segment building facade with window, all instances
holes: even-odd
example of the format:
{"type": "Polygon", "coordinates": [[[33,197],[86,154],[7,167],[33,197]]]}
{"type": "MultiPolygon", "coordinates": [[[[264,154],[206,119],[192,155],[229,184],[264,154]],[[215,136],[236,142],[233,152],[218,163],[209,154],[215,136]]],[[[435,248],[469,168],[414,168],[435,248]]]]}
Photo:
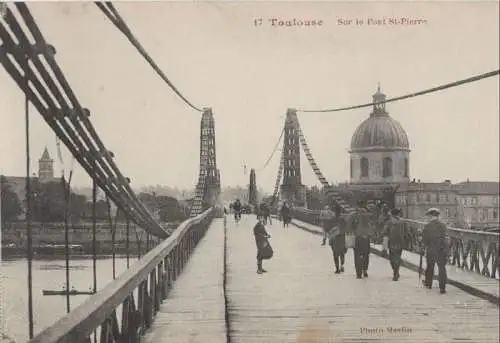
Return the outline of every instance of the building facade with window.
{"type": "Polygon", "coordinates": [[[396,193],[395,198],[396,207],[401,208],[407,218],[418,220],[424,220],[426,215],[426,210],[432,207],[440,209],[441,217],[448,225],[456,226],[459,215],[458,203],[456,190],[450,180],[445,180],[444,182],[436,183],[422,182],[413,180],[412,182],[405,184],[401,184],[396,193]]]}
{"type": "Polygon", "coordinates": [[[460,210],[458,220],[459,226],[465,227],[486,228],[499,227],[499,182],[494,182],[465,181],[454,185],[454,188],[457,195],[457,205],[460,210]]]}

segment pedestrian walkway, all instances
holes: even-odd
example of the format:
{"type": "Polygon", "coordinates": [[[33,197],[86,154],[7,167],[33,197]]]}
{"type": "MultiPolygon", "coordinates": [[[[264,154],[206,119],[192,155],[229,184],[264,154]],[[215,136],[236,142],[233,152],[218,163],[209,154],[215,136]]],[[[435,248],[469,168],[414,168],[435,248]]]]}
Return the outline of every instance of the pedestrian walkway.
{"type": "Polygon", "coordinates": [[[279,222],[273,221],[273,225],[267,227],[275,253],[272,260],[264,262],[264,268],[269,272],[261,275],[256,274],[256,249],[252,230],[256,221],[254,216],[247,216],[237,224],[230,220],[228,228],[228,242],[227,291],[231,342],[245,343],[286,342],[446,342],[454,341],[471,342],[499,342],[499,308],[486,301],[468,294],[454,286],[448,286],[446,295],[440,295],[438,289],[429,290],[418,284],[418,275],[413,271],[402,268],[399,282],[392,282],[392,273],[388,261],[374,255],[370,255],[369,277],[361,280],[355,278],[352,250],[346,256],[345,274],[335,275],[332,256],[329,246],[321,246],[321,238],[299,229],[292,225],[284,230],[279,222]]]}
{"type": "MultiPolygon", "coordinates": [[[[226,291],[230,342],[234,343],[387,342],[499,342],[499,308],[487,301],[471,295],[453,286],[447,286],[447,294],[441,295],[437,289],[428,290],[418,283],[418,273],[405,268],[400,271],[401,279],[393,283],[391,269],[387,260],[371,254],[368,278],[355,279],[352,249],[346,256],[345,274],[335,275],[330,246],[321,246],[321,237],[302,230],[293,225],[285,229],[276,221],[267,227],[275,253],[272,259],[263,263],[268,272],[260,275],[256,273],[256,251],[253,230],[256,221],[255,216],[244,216],[238,224],[230,216],[227,221],[227,280],[226,291]]],[[[195,251],[184,271],[176,282],[169,298],[165,300],[145,341],[184,343],[191,342],[226,343],[223,273],[223,220],[215,220],[195,251]]]]}
{"type": "Polygon", "coordinates": [[[224,242],[224,228],[222,219],[214,219],[204,238],[200,241],[185,268],[175,283],[167,299],[163,302],[151,328],[144,338],[144,342],[153,343],[222,343],[226,343],[225,306],[223,290],[224,242]]]}
{"type": "MultiPolygon", "coordinates": [[[[447,272],[448,282],[474,295],[479,296],[495,304],[499,304],[500,292],[500,283],[499,279],[485,277],[473,271],[465,270],[455,266],[447,265],[447,272]]],[[[418,272],[418,267],[420,263],[420,255],[416,253],[404,250],[402,254],[402,264],[411,269],[418,272]]],[[[321,228],[307,223],[296,220],[294,220],[295,225],[309,232],[321,235],[322,233],[321,228]]],[[[371,244],[372,252],[382,255],[383,246],[376,244],[371,244]]],[[[435,267],[435,274],[437,279],[438,270],[435,267]]],[[[423,267],[425,269],[425,256],[424,258],[423,267]]]]}

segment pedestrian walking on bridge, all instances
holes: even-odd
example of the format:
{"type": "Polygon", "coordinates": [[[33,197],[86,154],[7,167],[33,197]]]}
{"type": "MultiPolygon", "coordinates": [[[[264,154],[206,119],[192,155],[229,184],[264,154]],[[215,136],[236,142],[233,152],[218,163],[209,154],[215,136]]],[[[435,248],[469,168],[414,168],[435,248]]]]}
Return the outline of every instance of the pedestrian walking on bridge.
{"type": "Polygon", "coordinates": [[[329,232],[329,244],[332,250],[336,270],[335,273],[338,274],[344,272],[345,253],[347,252],[345,234],[347,226],[346,216],[340,216],[335,227],[329,232]]]}
{"type": "Polygon", "coordinates": [[[267,221],[269,220],[269,224],[272,225],[270,214],[270,209],[266,202],[262,202],[259,207],[259,212],[261,217],[263,217],[263,224],[266,225],[267,225],[267,221]]]}
{"type": "Polygon", "coordinates": [[[284,202],[280,212],[281,212],[281,215],[283,222],[284,227],[288,227],[288,225],[291,221],[291,209],[287,202],[284,202]]]}
{"type": "Polygon", "coordinates": [[[359,206],[353,216],[353,227],[355,236],[354,255],[356,274],[357,278],[368,277],[368,273],[367,272],[369,264],[370,244],[370,237],[373,233],[372,222],[372,215],[365,207],[363,202],[359,202],[359,206]]]}
{"type": "Polygon", "coordinates": [[[401,261],[401,256],[405,241],[405,227],[403,222],[400,217],[401,213],[400,209],[394,208],[396,209],[391,210],[391,216],[386,223],[386,226],[384,235],[388,238],[388,242],[389,256],[390,264],[393,270],[393,281],[398,281],[400,276],[399,272],[401,261]]]}
{"type": "Polygon", "coordinates": [[[320,219],[322,224],[323,230],[322,245],[324,246],[328,237],[329,232],[333,229],[335,223],[334,222],[333,213],[330,209],[328,205],[325,205],[323,210],[320,211],[320,219]]]}
{"type": "Polygon", "coordinates": [[[434,273],[434,267],[437,263],[439,273],[438,277],[439,281],[440,293],[443,294],[446,292],[446,284],[447,280],[446,267],[446,261],[448,249],[448,246],[446,238],[446,232],[447,228],[445,223],[440,220],[440,211],[436,208],[431,208],[425,213],[430,217],[430,221],[425,226],[422,235],[423,244],[426,249],[426,261],[425,282],[425,286],[430,289],[432,288],[434,273]]]}

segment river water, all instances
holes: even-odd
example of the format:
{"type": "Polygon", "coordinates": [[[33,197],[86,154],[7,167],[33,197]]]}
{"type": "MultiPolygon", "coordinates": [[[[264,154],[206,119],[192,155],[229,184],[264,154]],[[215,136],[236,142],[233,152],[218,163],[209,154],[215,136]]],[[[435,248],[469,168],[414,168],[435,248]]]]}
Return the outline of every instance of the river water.
{"type": "MultiPolygon", "coordinates": [[[[27,262],[24,258],[6,261],[1,261],[0,270],[0,342],[10,342],[4,336],[11,338],[11,342],[24,342],[28,340],[28,303],[27,262]],[[2,333],[4,337],[4,341],[2,341],[2,333]]],[[[35,335],[58,320],[66,314],[66,296],[43,296],[42,289],[55,290],[61,290],[65,283],[65,260],[35,260],[33,264],[33,292],[34,326],[35,335]]],[[[93,287],[93,276],[92,259],[70,260],[70,287],[80,291],[87,291],[93,287]]],[[[97,260],[97,290],[101,289],[113,279],[111,258],[97,260]]],[[[115,263],[116,277],[126,270],[126,258],[117,258],[115,263]]],[[[88,295],[70,296],[71,309],[75,308],[86,299],[88,295]]],[[[138,259],[130,257],[130,266],[138,259]]]]}

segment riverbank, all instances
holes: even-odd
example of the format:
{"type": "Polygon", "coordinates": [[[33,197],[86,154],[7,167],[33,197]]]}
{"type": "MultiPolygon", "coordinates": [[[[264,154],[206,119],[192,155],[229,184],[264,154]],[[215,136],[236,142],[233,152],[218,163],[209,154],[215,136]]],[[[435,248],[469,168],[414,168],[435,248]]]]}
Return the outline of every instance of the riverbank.
{"type": "MultiPolygon", "coordinates": [[[[105,243],[99,242],[96,246],[96,257],[102,259],[111,257],[114,251],[116,257],[117,256],[126,257],[127,255],[132,256],[144,255],[148,249],[147,241],[138,246],[135,242],[129,242],[129,246],[128,249],[124,242],[116,243],[114,249],[111,243],[105,243]]],[[[33,246],[33,258],[41,260],[60,259],[65,259],[65,245],[53,245],[33,246]]],[[[22,246],[10,244],[1,246],[1,259],[6,260],[22,258],[25,258],[27,249],[24,245],[22,246]]],[[[76,245],[72,244],[70,247],[70,258],[83,259],[92,258],[93,254],[92,244],[76,245]]],[[[151,241],[149,247],[150,249],[153,245],[151,241]]]]}
{"type": "MultiPolygon", "coordinates": [[[[126,223],[117,223],[114,238],[115,243],[113,248],[113,238],[109,223],[99,222],[96,228],[96,248],[97,255],[111,255],[113,251],[117,254],[127,255],[127,251],[131,254],[144,254],[148,246],[153,246],[154,239],[148,236],[143,230],[131,224],[128,229],[126,223]]],[[[39,258],[47,256],[51,258],[65,258],[65,228],[63,223],[32,223],[32,245],[35,258],[39,258]]],[[[15,257],[25,257],[27,249],[26,223],[21,222],[8,223],[2,227],[1,236],[2,240],[1,259],[15,257]]],[[[81,222],[70,225],[68,232],[71,255],[93,255],[93,244],[92,223],[81,222]]],[[[167,230],[173,232],[180,223],[163,223],[162,226],[167,230]]]]}

